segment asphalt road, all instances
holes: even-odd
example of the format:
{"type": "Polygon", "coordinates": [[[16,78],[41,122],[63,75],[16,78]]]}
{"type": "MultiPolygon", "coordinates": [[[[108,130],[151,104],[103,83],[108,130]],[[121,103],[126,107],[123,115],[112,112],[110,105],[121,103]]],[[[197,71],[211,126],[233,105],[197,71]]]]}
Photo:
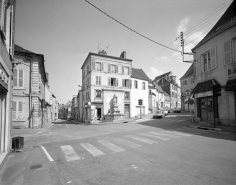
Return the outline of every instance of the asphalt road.
{"type": "Polygon", "coordinates": [[[172,114],[162,119],[153,119],[130,123],[98,125],[78,125],[71,121],[61,121],[56,123],[45,131],[34,135],[29,135],[25,138],[26,150],[19,154],[18,164],[13,163],[7,168],[2,178],[2,183],[6,185],[14,184],[21,185],[31,184],[35,185],[48,184],[58,185],[62,184],[103,185],[132,185],[181,184],[191,185],[208,184],[217,185],[236,184],[236,137],[235,133],[204,130],[196,129],[184,126],[182,123],[188,121],[188,116],[181,114],[172,114]]]}

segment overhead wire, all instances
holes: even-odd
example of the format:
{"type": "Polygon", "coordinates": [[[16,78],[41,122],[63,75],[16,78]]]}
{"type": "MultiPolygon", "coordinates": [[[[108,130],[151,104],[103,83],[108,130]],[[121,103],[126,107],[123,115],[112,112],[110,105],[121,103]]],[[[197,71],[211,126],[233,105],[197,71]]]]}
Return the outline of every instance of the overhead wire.
{"type": "Polygon", "coordinates": [[[85,0],[86,2],[101,12],[107,16],[112,19],[116,22],[125,27],[131,31],[148,40],[161,46],[171,50],[176,51],[181,53],[182,52],[173,48],[171,48],[158,42],[151,39],[138,32],[127,26],[111,16],[106,13],[100,9],[96,6],[89,2],[90,1],[85,0]]]}

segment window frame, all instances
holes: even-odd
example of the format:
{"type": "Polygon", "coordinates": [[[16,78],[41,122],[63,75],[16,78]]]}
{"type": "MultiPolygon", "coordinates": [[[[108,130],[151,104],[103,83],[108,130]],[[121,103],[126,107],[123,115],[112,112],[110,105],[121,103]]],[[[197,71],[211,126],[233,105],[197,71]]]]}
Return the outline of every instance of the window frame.
{"type": "Polygon", "coordinates": [[[102,63],[100,62],[95,62],[95,70],[98,71],[102,71],[102,63]],[[99,66],[100,66],[100,67],[99,68],[99,66]]]}
{"type": "Polygon", "coordinates": [[[126,91],[124,94],[124,100],[130,100],[130,92],[126,91]],[[128,97],[127,95],[128,93],[128,97]]]}
{"type": "Polygon", "coordinates": [[[142,82],[142,89],[145,90],[146,90],[146,83],[144,82],[142,82]]]}
{"type": "Polygon", "coordinates": [[[98,85],[101,85],[101,76],[96,76],[96,83],[94,84],[98,85]]]}
{"type": "Polygon", "coordinates": [[[18,100],[13,100],[12,103],[12,120],[15,121],[25,121],[25,116],[24,107],[25,101],[22,99],[18,100]],[[13,103],[15,102],[16,104],[16,110],[14,110],[14,108],[13,103]],[[21,104],[21,109],[23,110],[19,111],[20,102],[21,104]],[[21,111],[21,115],[20,113],[21,116],[19,118],[19,114],[21,111]],[[14,113],[15,111],[15,117],[13,117],[14,113]]]}
{"type": "Polygon", "coordinates": [[[17,72],[17,76],[16,77],[14,76],[15,72],[14,71],[13,78],[13,88],[16,89],[25,89],[25,69],[21,68],[15,68],[14,70],[18,71],[17,72]],[[23,72],[23,77],[21,78],[22,80],[22,86],[23,87],[19,86],[20,81],[19,83],[20,80],[19,75],[19,71],[22,70],[23,72]],[[16,78],[16,82],[17,84],[18,85],[14,86],[14,78],[16,78]]]}
{"type": "Polygon", "coordinates": [[[134,88],[137,89],[138,89],[138,81],[136,80],[134,80],[134,88]]]}
{"type": "Polygon", "coordinates": [[[102,90],[100,89],[95,89],[95,99],[102,99],[102,90]],[[100,92],[100,96],[96,96],[98,95],[98,90],[100,92]]]}

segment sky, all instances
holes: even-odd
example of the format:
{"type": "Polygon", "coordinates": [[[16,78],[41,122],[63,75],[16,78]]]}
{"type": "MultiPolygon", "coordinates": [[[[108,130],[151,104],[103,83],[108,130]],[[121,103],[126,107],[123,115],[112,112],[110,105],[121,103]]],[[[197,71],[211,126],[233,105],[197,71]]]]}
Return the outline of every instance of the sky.
{"type": "MultiPolygon", "coordinates": [[[[84,0],[16,0],[16,7],[15,34],[15,44],[33,52],[44,55],[45,63],[45,69],[49,74],[49,83],[51,92],[55,95],[59,103],[62,104],[72,99],[78,92],[82,83],[82,74],[81,67],[90,51],[97,54],[98,48],[106,50],[108,55],[112,56],[119,57],[122,51],[126,51],[126,57],[133,60],[131,65],[135,68],[142,68],[152,81],[157,76],[170,71],[177,77],[177,83],[181,84],[179,80],[182,77],[191,64],[183,61],[180,53],[181,49],[179,36],[181,31],[183,31],[185,40],[185,51],[190,52],[193,47],[201,40],[214,25],[233,0],[87,0],[91,3],[109,15],[130,28],[156,42],[155,43],[131,31],[96,9],[84,0]],[[157,44],[159,43],[175,50],[168,49],[157,44]]],[[[192,60],[192,56],[186,56],[184,60],[192,60]]]]}

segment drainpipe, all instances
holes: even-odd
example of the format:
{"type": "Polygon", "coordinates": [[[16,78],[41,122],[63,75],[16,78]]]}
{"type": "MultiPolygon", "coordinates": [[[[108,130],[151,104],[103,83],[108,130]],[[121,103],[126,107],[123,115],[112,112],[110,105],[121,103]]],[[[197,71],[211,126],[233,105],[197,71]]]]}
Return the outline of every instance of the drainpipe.
{"type": "Polygon", "coordinates": [[[32,87],[32,78],[31,80],[32,73],[31,75],[32,71],[32,62],[33,58],[32,56],[28,56],[27,53],[25,57],[29,59],[30,61],[30,71],[29,82],[30,80],[29,85],[29,105],[30,117],[29,122],[30,128],[34,128],[32,117],[32,96],[31,98],[32,91],[31,93],[32,87]]]}

